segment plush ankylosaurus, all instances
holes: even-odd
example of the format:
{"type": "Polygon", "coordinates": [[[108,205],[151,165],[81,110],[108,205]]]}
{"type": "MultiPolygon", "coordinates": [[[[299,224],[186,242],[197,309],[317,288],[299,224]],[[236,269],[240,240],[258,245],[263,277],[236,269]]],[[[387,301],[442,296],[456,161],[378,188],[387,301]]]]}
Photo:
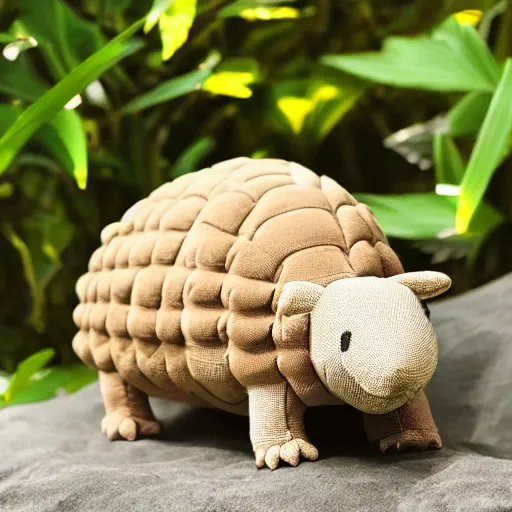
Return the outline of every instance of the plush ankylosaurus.
{"type": "Polygon", "coordinates": [[[298,164],[281,160],[238,158],[181,177],[160,187],[128,210],[120,221],[106,227],[101,234],[102,245],[91,257],[88,272],[76,283],[80,302],[73,316],[79,330],[73,342],[74,350],[85,363],[98,369],[106,413],[101,427],[110,439],[130,439],[160,433],[160,426],[150,410],[148,396],[212,406],[250,417],[250,436],[258,467],[276,468],[281,460],[296,466],[301,458],[317,460],[318,451],[307,438],[302,417],[307,406],[348,404],[364,412],[364,424],[370,441],[379,443],[381,450],[440,448],[441,443],[423,388],[433,375],[437,362],[437,343],[425,301],[447,290],[451,283],[446,275],[436,272],[405,272],[370,210],[329,177],[320,176],[298,164]]]}

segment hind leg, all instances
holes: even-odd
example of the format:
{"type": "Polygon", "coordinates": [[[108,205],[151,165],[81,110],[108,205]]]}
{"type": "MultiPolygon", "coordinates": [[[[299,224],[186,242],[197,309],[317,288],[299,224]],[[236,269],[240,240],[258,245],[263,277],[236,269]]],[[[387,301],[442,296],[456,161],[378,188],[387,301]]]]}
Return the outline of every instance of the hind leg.
{"type": "Polygon", "coordinates": [[[118,439],[134,440],[139,437],[159,434],[161,430],[160,424],[156,420],[151,410],[147,395],[122,379],[118,372],[107,372],[99,371],[100,386],[106,413],[101,425],[103,433],[111,440],[118,439]]]}

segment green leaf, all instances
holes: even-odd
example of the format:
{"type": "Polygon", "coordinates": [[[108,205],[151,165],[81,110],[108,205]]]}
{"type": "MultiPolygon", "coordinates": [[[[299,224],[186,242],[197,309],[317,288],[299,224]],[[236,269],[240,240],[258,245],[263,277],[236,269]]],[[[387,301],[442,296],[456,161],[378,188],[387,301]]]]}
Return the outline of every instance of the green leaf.
{"type": "Polygon", "coordinates": [[[38,134],[38,136],[49,150],[61,163],[64,167],[75,179],[80,189],[86,189],[88,168],[87,157],[87,142],[84,128],[80,117],[75,110],[62,110],[57,116],[48,123],[42,126],[38,134]]]}
{"type": "Polygon", "coordinates": [[[29,287],[32,298],[32,310],[29,318],[29,322],[38,332],[42,331],[44,326],[43,321],[44,296],[39,287],[37,281],[36,272],[31,254],[26,244],[14,230],[11,226],[3,223],[1,230],[5,237],[19,254],[22,264],[25,279],[29,287]]]}
{"type": "Polygon", "coordinates": [[[449,135],[456,137],[477,134],[482,124],[490,104],[492,96],[491,93],[475,91],[467,94],[451,108],[448,114],[449,124],[449,135]]]}
{"type": "MultiPolygon", "coordinates": [[[[455,217],[457,197],[443,196],[430,192],[425,193],[377,195],[373,194],[356,194],[356,199],[370,206],[385,233],[391,237],[413,240],[422,240],[440,238],[455,235],[455,217]]],[[[494,208],[486,204],[482,204],[466,236],[476,239],[479,239],[501,222],[504,218],[494,208]]]]}
{"type": "Polygon", "coordinates": [[[5,402],[9,403],[18,396],[21,392],[27,388],[33,375],[40,370],[54,357],[55,353],[54,349],[44,349],[32,355],[20,363],[11,379],[7,389],[3,395],[5,402]]]}
{"type": "Polygon", "coordinates": [[[373,211],[383,230],[388,236],[412,240],[419,240],[435,238],[440,234],[454,227],[455,215],[455,209],[450,198],[432,193],[417,193],[413,194],[387,195],[360,194],[356,195],[357,200],[367,204],[373,211]]]}
{"type": "Polygon", "coordinates": [[[2,44],[9,43],[17,41],[17,37],[11,34],[7,33],[0,33],[0,43],[2,44]]]}
{"type": "Polygon", "coordinates": [[[137,40],[127,40],[142,26],[143,20],[139,20],[82,63],[28,108],[23,113],[3,136],[0,140],[0,174],[4,172],[18,152],[41,125],[54,117],[72,97],[79,93],[89,84],[96,79],[104,72],[125,57],[140,49],[144,43],[137,40]]]}
{"type": "Polygon", "coordinates": [[[186,41],[191,27],[195,18],[197,9],[196,0],[154,0],[153,5],[148,15],[144,28],[144,32],[147,33],[158,23],[162,42],[162,60],[167,61],[186,41]]]}
{"type": "Polygon", "coordinates": [[[471,220],[477,209],[482,199],[493,174],[500,163],[504,154],[508,149],[509,141],[512,131],[512,59],[507,59],[501,80],[492,99],[468,163],[466,171],[462,180],[456,219],[456,228],[458,233],[463,233],[468,230],[471,220]]]}
{"type": "Polygon", "coordinates": [[[200,69],[175,78],[162,83],[153,89],[135,98],[126,104],[122,110],[125,114],[145,109],[174,99],[200,89],[203,82],[212,73],[211,69],[200,69]]]}
{"type": "Polygon", "coordinates": [[[144,25],[144,33],[149,33],[159,21],[161,16],[174,0],[154,0],[151,8],[147,16],[146,21],[144,25]]]}
{"type": "Polygon", "coordinates": [[[436,175],[436,182],[439,184],[446,184],[459,185],[464,174],[465,164],[459,151],[453,140],[448,135],[442,134],[435,134],[433,141],[434,162],[436,175]]]}
{"type": "Polygon", "coordinates": [[[362,94],[366,83],[338,71],[324,69],[316,71],[310,79],[299,79],[283,81],[273,88],[272,93],[276,108],[276,117],[282,125],[296,135],[304,135],[308,140],[317,144],[321,142],[346,113],[355,103],[362,94]]]}
{"type": "Polygon", "coordinates": [[[204,159],[215,147],[215,140],[211,137],[203,137],[195,142],[182,153],[173,166],[171,174],[172,178],[174,179],[184,174],[190,173],[198,170],[200,161],[204,159]]]}
{"type": "Polygon", "coordinates": [[[0,104],[0,136],[4,134],[8,129],[15,121],[22,111],[22,109],[19,105],[5,104],[0,104]]]}
{"type": "MultiPolygon", "coordinates": [[[[43,125],[37,133],[37,138],[61,163],[70,174],[75,177],[80,188],[85,188],[87,173],[87,143],[84,129],[80,117],[74,110],[62,110],[53,120],[43,125]]],[[[0,136],[5,133],[23,111],[19,105],[0,104],[0,136]]]]}
{"type": "Polygon", "coordinates": [[[13,98],[31,102],[36,100],[48,90],[48,86],[41,80],[32,68],[28,59],[26,59],[26,55],[21,55],[14,63],[0,57],[0,92],[8,95],[13,98]]]}
{"type": "Polygon", "coordinates": [[[54,397],[60,392],[72,393],[93,382],[97,379],[97,373],[96,371],[82,365],[68,367],[64,366],[54,367],[43,370],[34,375],[25,388],[17,394],[15,398],[9,401],[8,405],[12,405],[35,402],[49,399],[54,397]]]}
{"type": "Polygon", "coordinates": [[[311,136],[319,143],[329,134],[334,127],[353,106],[361,96],[365,90],[366,86],[364,82],[349,75],[332,70],[328,70],[331,72],[323,72],[312,79],[306,93],[307,97],[311,98],[314,107],[311,113],[306,120],[306,129],[311,136]]]}
{"type": "Polygon", "coordinates": [[[215,70],[202,84],[202,89],[207,91],[213,94],[229,96],[239,98],[249,98],[252,94],[252,90],[247,86],[259,80],[259,68],[258,64],[254,59],[248,58],[233,58],[225,61],[218,65],[215,70]]]}
{"type": "Polygon", "coordinates": [[[499,81],[500,71],[499,67],[483,40],[471,25],[461,25],[451,16],[435,29],[431,35],[423,35],[415,38],[397,37],[390,37],[385,40],[382,51],[378,53],[366,53],[351,55],[330,55],[322,58],[323,63],[371,81],[395,86],[442,91],[493,91],[499,81]]]}
{"type": "Polygon", "coordinates": [[[73,9],[61,0],[47,0],[43,2],[39,0],[19,0],[22,16],[17,19],[14,25],[16,32],[36,39],[41,47],[48,66],[53,75],[54,79],[59,80],[68,72],[80,64],[83,60],[103,46],[105,42],[98,25],[87,21],[78,16],[73,9]]]}

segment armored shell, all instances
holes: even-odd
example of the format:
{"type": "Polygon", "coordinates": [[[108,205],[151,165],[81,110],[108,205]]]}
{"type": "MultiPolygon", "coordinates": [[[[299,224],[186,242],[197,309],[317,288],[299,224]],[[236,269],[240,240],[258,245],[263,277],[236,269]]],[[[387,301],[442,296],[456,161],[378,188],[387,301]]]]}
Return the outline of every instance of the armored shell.
{"type": "Polygon", "coordinates": [[[337,279],[364,276],[385,277],[403,272],[400,262],[389,246],[371,211],[329,177],[319,176],[298,164],[281,160],[237,158],[179,178],[162,186],[127,211],[119,222],[106,226],[101,235],[102,245],[91,257],[88,271],[76,284],[80,302],[73,315],[79,331],[73,341],[74,350],[85,363],[107,372],[116,371],[127,381],[149,395],[205,403],[237,413],[247,413],[247,387],[286,380],[306,405],[333,403],[334,398],[324,388],[310,361],[306,325],[296,325],[297,335],[282,337],[272,328],[282,287],[289,281],[310,281],[324,286],[337,279]]]}

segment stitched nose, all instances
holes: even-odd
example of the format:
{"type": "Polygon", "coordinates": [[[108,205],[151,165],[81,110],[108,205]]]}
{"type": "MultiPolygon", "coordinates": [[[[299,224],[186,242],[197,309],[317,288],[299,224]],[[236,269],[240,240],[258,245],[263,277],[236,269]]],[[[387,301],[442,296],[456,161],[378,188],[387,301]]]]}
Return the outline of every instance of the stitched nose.
{"type": "Polygon", "coordinates": [[[380,362],[380,367],[376,368],[376,373],[371,380],[367,383],[366,390],[373,395],[385,398],[393,398],[405,393],[413,393],[426,384],[432,376],[437,364],[437,352],[434,347],[433,350],[429,350],[424,352],[421,357],[416,357],[398,362],[384,361],[380,362]]]}
{"type": "Polygon", "coordinates": [[[384,371],[379,377],[375,379],[375,385],[373,390],[373,394],[385,398],[391,398],[402,394],[409,390],[415,389],[421,386],[421,381],[418,377],[420,376],[415,372],[411,372],[406,369],[397,369],[392,371],[384,371]]]}

